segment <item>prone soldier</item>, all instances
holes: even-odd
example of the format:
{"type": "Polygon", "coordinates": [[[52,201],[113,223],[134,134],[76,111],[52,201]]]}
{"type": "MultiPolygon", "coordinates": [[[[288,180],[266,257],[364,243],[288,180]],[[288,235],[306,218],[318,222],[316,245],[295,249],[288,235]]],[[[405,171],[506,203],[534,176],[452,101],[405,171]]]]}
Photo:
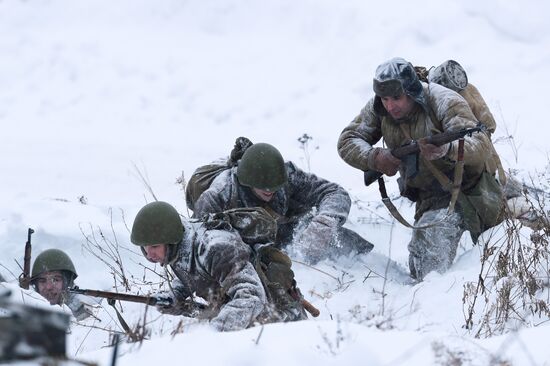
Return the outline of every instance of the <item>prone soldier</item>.
{"type": "Polygon", "coordinates": [[[92,306],[91,302],[81,295],[70,293],[67,288],[74,286],[74,280],[78,277],[74,264],[68,255],[60,249],[47,249],[38,255],[35,260],[32,267],[31,284],[37,292],[53,305],[67,305],[70,309],[77,320],[80,321],[85,319],[93,314],[92,306]]]}
{"type": "Polygon", "coordinates": [[[299,300],[286,297],[284,308],[280,308],[269,302],[264,285],[251,261],[254,253],[251,247],[243,242],[240,235],[236,231],[210,228],[202,222],[182,219],[176,209],[166,202],[153,202],[144,206],[137,214],[132,227],[131,242],[140,247],[143,254],[149,261],[170,267],[177,278],[169,284],[171,291],[159,293],[154,297],[171,298],[169,305],[157,305],[157,309],[162,313],[176,315],[185,315],[178,306],[178,302],[186,300],[195,294],[207,301],[211,307],[203,315],[215,329],[222,331],[240,330],[251,326],[257,322],[288,321],[305,319],[304,309],[299,300]]]}
{"type": "Polygon", "coordinates": [[[351,207],[351,200],[346,190],[337,184],[303,171],[291,162],[285,162],[280,152],[272,145],[265,143],[255,143],[248,147],[236,166],[221,172],[212,182],[209,188],[202,193],[193,205],[194,217],[201,218],[208,214],[214,214],[230,209],[260,207],[265,209],[277,221],[278,227],[276,244],[279,248],[293,243],[299,247],[309,262],[314,263],[326,258],[349,253],[353,251],[360,253],[367,253],[374,248],[372,244],[353,231],[344,227],[351,207]]]}

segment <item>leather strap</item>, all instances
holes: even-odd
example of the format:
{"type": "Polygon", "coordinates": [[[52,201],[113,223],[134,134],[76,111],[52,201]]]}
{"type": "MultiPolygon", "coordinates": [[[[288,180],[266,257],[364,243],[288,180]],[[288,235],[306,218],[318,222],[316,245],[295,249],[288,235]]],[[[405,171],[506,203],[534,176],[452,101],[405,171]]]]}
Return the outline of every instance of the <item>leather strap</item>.
{"type": "Polygon", "coordinates": [[[436,226],[441,222],[445,221],[446,217],[441,220],[434,222],[430,224],[419,226],[411,225],[399,212],[389,197],[388,197],[384,181],[382,176],[378,180],[379,189],[382,197],[382,201],[386,207],[390,212],[395,219],[405,226],[412,229],[424,229],[436,226]]]}
{"type": "MultiPolygon", "coordinates": [[[[463,138],[459,140],[458,157],[454,173],[455,181],[453,182],[438,169],[434,165],[431,161],[424,159],[421,155],[420,157],[424,163],[445,190],[452,193],[448,208],[448,215],[452,214],[461,188],[464,166],[464,140],[463,138]]],[[[435,226],[446,219],[444,218],[437,222],[421,226],[415,226],[406,221],[392,202],[388,196],[383,178],[381,176],[378,180],[379,189],[382,199],[382,201],[395,219],[405,226],[414,229],[423,229],[435,226]]],[[[401,131],[408,140],[412,140],[412,139],[408,131],[404,128],[403,124],[399,124],[401,131]]],[[[434,112],[430,110],[432,116],[434,112]]]]}

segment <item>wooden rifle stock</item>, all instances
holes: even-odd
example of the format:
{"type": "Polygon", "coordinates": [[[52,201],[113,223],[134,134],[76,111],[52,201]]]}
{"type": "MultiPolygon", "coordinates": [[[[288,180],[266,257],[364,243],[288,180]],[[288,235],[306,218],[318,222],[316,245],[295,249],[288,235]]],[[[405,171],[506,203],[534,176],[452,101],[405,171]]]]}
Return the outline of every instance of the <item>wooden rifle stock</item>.
{"type": "Polygon", "coordinates": [[[314,317],[318,317],[320,315],[320,311],[308,301],[304,298],[299,289],[294,285],[288,290],[288,294],[295,300],[300,302],[300,303],[306,311],[314,317]]]}
{"type": "Polygon", "coordinates": [[[303,298],[301,299],[301,303],[305,310],[309,313],[314,317],[318,317],[320,314],[320,310],[318,309],[314,306],[308,301],[303,298]]]}
{"type": "Polygon", "coordinates": [[[19,277],[19,286],[24,289],[29,289],[31,279],[30,272],[31,255],[32,249],[31,240],[31,236],[34,232],[33,228],[29,228],[28,233],[27,242],[25,243],[23,271],[19,277]]]}

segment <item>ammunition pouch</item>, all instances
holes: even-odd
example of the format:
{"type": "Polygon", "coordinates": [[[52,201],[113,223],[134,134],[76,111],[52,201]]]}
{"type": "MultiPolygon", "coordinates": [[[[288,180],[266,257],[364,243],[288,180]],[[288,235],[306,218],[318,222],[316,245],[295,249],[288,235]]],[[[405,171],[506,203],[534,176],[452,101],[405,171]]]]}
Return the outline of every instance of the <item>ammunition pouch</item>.
{"type": "Polygon", "coordinates": [[[294,277],[294,273],[291,268],[292,262],[290,258],[283,252],[269,245],[255,246],[255,268],[263,285],[270,303],[273,307],[273,311],[269,316],[282,321],[292,321],[306,319],[307,316],[299,298],[294,297],[293,294],[298,291],[294,277]]]}
{"type": "Polygon", "coordinates": [[[457,200],[458,206],[463,216],[466,227],[469,231],[473,241],[476,242],[480,234],[486,230],[497,225],[503,221],[504,217],[504,206],[505,202],[501,186],[493,175],[487,172],[483,172],[477,183],[471,188],[459,194],[457,200]]]}

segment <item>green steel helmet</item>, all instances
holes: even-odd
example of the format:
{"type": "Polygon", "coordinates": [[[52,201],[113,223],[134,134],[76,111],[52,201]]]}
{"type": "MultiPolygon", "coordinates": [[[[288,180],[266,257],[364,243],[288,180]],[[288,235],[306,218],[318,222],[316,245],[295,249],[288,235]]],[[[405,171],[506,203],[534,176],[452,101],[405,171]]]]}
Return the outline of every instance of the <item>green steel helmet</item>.
{"type": "Polygon", "coordinates": [[[274,192],[281,188],[288,180],[285,164],[281,153],[272,145],[265,143],[256,143],[247,149],[239,162],[237,169],[237,176],[239,181],[242,185],[263,190],[270,192],[274,192]]]}
{"type": "Polygon", "coordinates": [[[65,271],[69,272],[72,276],[73,280],[78,276],[75,269],[74,265],[69,256],[64,252],[58,249],[48,249],[39,254],[34,261],[32,269],[31,278],[35,278],[45,272],[56,271],[65,271]]]}
{"type": "Polygon", "coordinates": [[[181,242],[183,238],[184,228],[178,212],[173,206],[165,202],[157,201],[148,204],[141,208],[137,214],[132,227],[131,236],[131,242],[136,245],[140,246],[144,246],[160,244],[177,244],[181,242]]]}

